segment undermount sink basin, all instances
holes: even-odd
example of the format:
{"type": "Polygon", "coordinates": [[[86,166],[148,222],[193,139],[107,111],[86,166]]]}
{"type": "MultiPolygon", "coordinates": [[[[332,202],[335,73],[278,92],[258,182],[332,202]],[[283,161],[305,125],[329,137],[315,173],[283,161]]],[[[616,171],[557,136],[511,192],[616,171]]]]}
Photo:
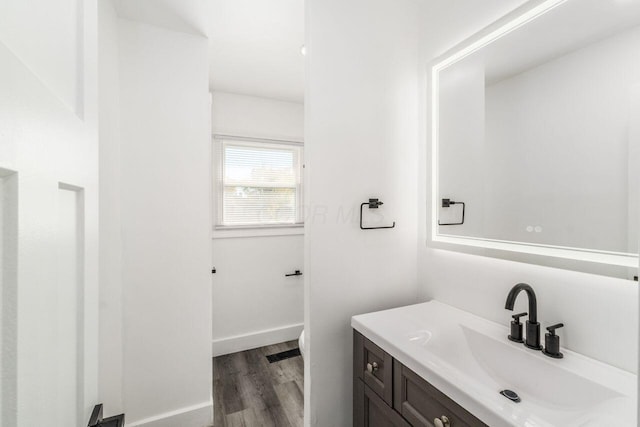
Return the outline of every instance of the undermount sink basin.
{"type": "Polygon", "coordinates": [[[352,317],[352,326],[408,367],[431,383],[490,426],[525,426],[529,427],[548,426],[636,426],[636,376],[616,368],[564,349],[564,359],[553,359],[506,339],[508,332],[506,327],[436,301],[352,317]],[[518,404],[499,394],[504,389],[515,391],[522,400],[518,404]]]}

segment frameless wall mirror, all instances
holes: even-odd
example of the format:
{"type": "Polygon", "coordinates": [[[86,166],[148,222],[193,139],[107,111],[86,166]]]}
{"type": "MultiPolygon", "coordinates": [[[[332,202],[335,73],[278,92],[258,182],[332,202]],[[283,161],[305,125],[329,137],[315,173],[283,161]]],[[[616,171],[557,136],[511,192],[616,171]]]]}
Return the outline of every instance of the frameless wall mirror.
{"type": "Polygon", "coordinates": [[[432,68],[432,219],[431,236],[434,246],[630,279],[637,277],[640,205],[640,0],[550,0],[520,9],[438,60],[432,68]]]}

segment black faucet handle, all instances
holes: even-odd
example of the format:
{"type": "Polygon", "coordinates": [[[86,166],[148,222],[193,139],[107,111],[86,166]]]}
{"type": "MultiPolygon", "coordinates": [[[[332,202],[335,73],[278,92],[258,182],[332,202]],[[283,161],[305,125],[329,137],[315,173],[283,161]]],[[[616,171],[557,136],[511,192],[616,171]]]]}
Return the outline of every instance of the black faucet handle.
{"type": "Polygon", "coordinates": [[[563,322],[553,325],[546,328],[549,332],[545,336],[545,347],[542,353],[547,356],[558,359],[563,358],[563,354],[560,351],[560,337],[557,335],[555,335],[555,330],[564,326],[563,322]]]}
{"type": "Polygon", "coordinates": [[[564,325],[563,323],[560,323],[553,325],[546,328],[552,336],[553,335],[555,334],[555,330],[560,328],[564,327],[564,325]]]}
{"type": "Polygon", "coordinates": [[[520,318],[527,315],[529,313],[524,312],[522,313],[512,315],[512,317],[516,323],[518,323],[520,322],[520,318]]]}
{"type": "Polygon", "coordinates": [[[520,343],[524,343],[523,336],[523,327],[520,321],[520,317],[528,315],[524,312],[518,314],[512,315],[513,320],[511,323],[511,333],[508,337],[509,340],[520,343]]]}

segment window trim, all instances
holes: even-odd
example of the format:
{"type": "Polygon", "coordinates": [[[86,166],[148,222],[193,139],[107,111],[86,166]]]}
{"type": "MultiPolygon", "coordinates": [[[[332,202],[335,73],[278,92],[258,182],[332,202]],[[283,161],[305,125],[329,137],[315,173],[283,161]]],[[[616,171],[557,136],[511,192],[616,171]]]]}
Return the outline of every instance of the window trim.
{"type": "Polygon", "coordinates": [[[212,237],[217,238],[249,236],[303,234],[304,223],[304,141],[269,138],[263,138],[224,134],[213,134],[213,181],[213,208],[214,216],[212,237]],[[294,146],[299,149],[298,170],[298,178],[296,186],[297,206],[297,217],[295,223],[255,224],[235,225],[222,225],[223,211],[223,205],[222,196],[224,192],[224,183],[223,179],[224,169],[224,152],[225,142],[235,142],[244,143],[258,147],[262,144],[267,145],[287,145],[294,146]]]}

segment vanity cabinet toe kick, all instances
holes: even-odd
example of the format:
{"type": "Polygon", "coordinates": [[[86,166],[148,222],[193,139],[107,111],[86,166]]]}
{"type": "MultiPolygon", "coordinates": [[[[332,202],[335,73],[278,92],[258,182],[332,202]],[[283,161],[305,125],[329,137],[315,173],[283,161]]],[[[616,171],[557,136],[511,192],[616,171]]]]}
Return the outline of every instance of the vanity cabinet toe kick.
{"type": "Polygon", "coordinates": [[[422,378],[393,358],[381,348],[354,329],[353,339],[354,358],[353,427],[489,427],[422,378]]]}

